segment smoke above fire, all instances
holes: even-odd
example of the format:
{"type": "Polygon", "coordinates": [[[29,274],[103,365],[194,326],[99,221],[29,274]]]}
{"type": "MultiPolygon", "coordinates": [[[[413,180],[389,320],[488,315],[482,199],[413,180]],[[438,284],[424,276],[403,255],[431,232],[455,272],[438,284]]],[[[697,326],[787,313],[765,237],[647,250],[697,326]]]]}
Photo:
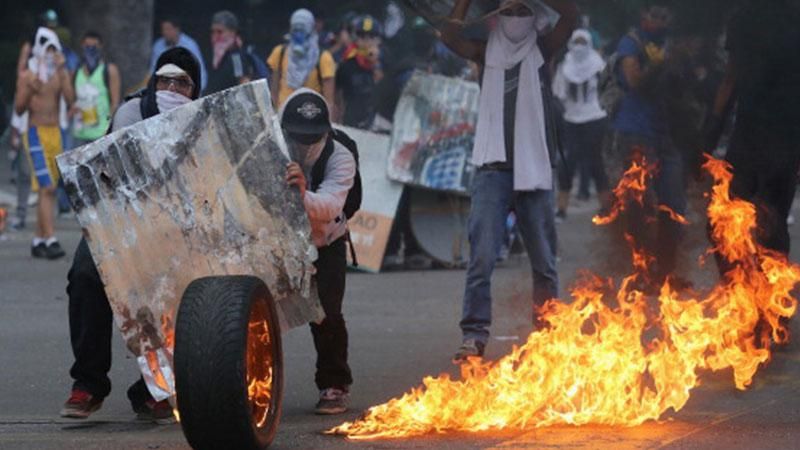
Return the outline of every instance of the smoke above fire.
{"type": "MultiPolygon", "coordinates": [[[[790,294],[800,279],[800,268],[782,255],[763,248],[755,240],[756,206],[730,197],[731,168],[725,163],[709,157],[704,167],[714,180],[707,211],[715,247],[709,250],[725,260],[729,268],[716,286],[702,294],[679,291],[667,280],[654,295],[645,291],[643,277],[654,258],[633,247],[634,273],[618,282],[587,274],[571,291],[571,302],[551,301],[542,308],[541,319],[547,326],[531,334],[525,343],[494,363],[473,359],[461,366],[461,379],[452,379],[448,374],[423,379],[422,385],[397,398],[369,409],[361,418],[327,431],[353,439],[398,439],[434,433],[524,430],[561,424],[631,426],[657,419],[669,410],[678,411],[685,406],[703,370],[719,371],[731,369],[735,388],[745,391],[761,366],[769,360],[771,345],[788,342],[788,333],[782,322],[796,314],[797,302],[790,294]]],[[[653,170],[643,161],[630,167],[615,191],[617,204],[610,216],[594,219],[597,224],[609,223],[624,213],[625,202],[642,201],[653,170]]],[[[686,221],[676,214],[673,220],[686,221]]]]}

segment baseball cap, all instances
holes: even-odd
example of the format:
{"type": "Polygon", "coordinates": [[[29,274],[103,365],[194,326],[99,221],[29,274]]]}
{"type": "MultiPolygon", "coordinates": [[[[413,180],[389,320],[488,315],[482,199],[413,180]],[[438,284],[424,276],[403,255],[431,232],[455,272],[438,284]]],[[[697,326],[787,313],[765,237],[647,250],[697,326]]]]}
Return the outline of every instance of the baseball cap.
{"type": "Polygon", "coordinates": [[[296,140],[305,140],[304,137],[313,142],[318,141],[322,135],[332,130],[330,119],[328,104],[323,97],[310,89],[305,88],[297,91],[287,99],[282,109],[281,118],[281,127],[296,140]]]}

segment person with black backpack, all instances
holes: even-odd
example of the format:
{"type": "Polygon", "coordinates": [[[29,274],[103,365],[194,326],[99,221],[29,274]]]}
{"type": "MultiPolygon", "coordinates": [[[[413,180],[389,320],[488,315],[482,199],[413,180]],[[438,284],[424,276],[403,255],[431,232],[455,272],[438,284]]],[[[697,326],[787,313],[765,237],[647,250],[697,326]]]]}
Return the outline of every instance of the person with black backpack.
{"type": "Polygon", "coordinates": [[[203,95],[210,95],[262,77],[266,73],[261,73],[256,62],[258,58],[244,48],[242,39],[239,33],[239,20],[232,12],[225,10],[213,14],[211,28],[211,41],[213,53],[211,64],[208,70],[208,83],[203,91],[203,95]]]}
{"type": "Polygon", "coordinates": [[[299,189],[311,226],[311,238],[318,251],[315,279],[325,318],[321,323],[311,323],[311,328],[317,355],[315,382],[321,393],[315,409],[316,414],[340,414],[347,410],[350,386],[353,380],[348,363],[348,335],[342,311],[347,265],[348,219],[360,208],[361,186],[358,170],[358,152],[355,143],[342,132],[332,128],[328,104],[321,95],[307,88],[301,88],[289,97],[280,111],[281,125],[289,147],[292,161],[287,167],[286,183],[299,189]]]}

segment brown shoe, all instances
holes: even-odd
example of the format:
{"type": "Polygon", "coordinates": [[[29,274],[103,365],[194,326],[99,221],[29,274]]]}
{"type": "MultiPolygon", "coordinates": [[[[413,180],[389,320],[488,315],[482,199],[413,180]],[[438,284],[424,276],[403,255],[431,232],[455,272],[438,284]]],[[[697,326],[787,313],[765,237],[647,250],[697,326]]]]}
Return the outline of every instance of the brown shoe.
{"type": "Polygon", "coordinates": [[[65,418],[82,419],[86,419],[93,413],[100,409],[103,403],[103,398],[98,398],[87,392],[79,389],[73,389],[69,398],[64,405],[60,413],[60,416],[65,418]]]}

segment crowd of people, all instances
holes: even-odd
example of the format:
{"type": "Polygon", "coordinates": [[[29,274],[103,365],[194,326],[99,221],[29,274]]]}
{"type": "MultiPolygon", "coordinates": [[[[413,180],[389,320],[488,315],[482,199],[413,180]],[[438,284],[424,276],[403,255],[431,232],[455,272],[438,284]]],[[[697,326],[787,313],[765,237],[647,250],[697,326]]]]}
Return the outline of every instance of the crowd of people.
{"type": "MultiPolygon", "coordinates": [[[[395,10],[383,23],[371,15],[348,14],[332,32],[307,9],[297,9],[288,20],[286,40],[262,58],[244,43],[236,15],[220,10],[211,19],[212,56],[205,60],[196,42],[182,31],[179,20],[167,17],[160,22],[162,36],[154,43],[146,89],[123,101],[119,69],[105,57],[102,35],[85,32],[77,58],[71,57],[56,33],[57,21],[50,13],[32,42],[22,48],[14,107],[24,162],[16,165],[21,196],[30,177],[39,194],[36,229],[31,252],[35,258],[57,259],[66,255],[55,236],[54,224],[59,180],[54,158],[65,149],[91,142],[107,133],[212,93],[259,78],[266,78],[291,145],[308,157],[306,167],[296,163],[287,168],[287,182],[301,192],[312,223],[312,235],[320,253],[318,279],[327,320],[312,327],[318,354],[319,413],[343,413],[352,379],[347,360],[347,332],[341,310],[345,287],[345,200],[356,178],[353,156],[332,137],[331,122],[379,132],[388,132],[402,87],[416,69],[479,81],[481,93],[472,162],[476,169],[470,193],[472,204],[468,227],[471,248],[463,300],[463,341],[453,360],[459,362],[484,355],[491,323],[491,281],[499,250],[506,239],[508,214],[513,210],[532,268],[534,312],[548,300],[558,297],[557,222],[567,220],[574,179],[579,178],[578,198],[588,198],[592,181],[602,212],[611,209],[611,190],[631,161],[645,159],[657,167],[652,195],[656,218],[632,208],[625,217],[625,230],[656,257],[651,278],[657,284],[674,275],[683,228],[669,213],[686,213],[688,180],[697,170],[703,152],[714,151],[734,109],[736,118],[727,157],[734,167],[733,194],[759,204],[760,241],[768,248],[787,254],[789,250],[787,221],[800,167],[797,102],[800,98],[800,72],[796,58],[785,58],[800,42],[795,25],[800,13],[790,0],[776,0],[767,8],[754,0],[732,17],[723,48],[716,37],[669,36],[674,13],[662,5],[647,6],[629,32],[606,46],[571,0],[541,0],[558,15],[555,21],[519,2],[506,1],[484,39],[465,38],[463,27],[472,0],[457,0],[449,20],[438,31],[395,10]],[[327,148],[333,178],[318,184],[309,179],[311,168],[327,148]]],[[[111,312],[87,245],[82,241],[70,273],[70,323],[76,362],[71,374],[77,382],[62,414],[71,417],[86,417],[99,408],[109,391],[111,312]]],[[[153,401],[140,381],[128,392],[135,411],[160,420],[172,417],[168,404],[153,401]]],[[[24,229],[26,200],[11,225],[24,229]]]]}

